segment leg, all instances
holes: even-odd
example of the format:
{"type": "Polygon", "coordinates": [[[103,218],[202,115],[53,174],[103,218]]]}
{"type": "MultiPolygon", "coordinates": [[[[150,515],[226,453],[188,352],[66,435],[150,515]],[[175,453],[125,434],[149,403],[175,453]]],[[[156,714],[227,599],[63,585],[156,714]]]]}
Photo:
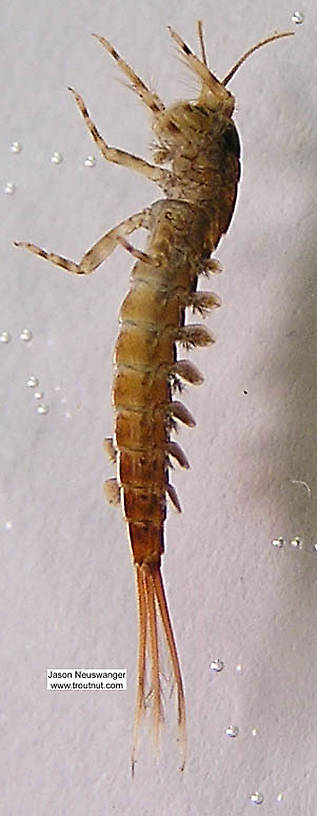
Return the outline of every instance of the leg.
{"type": "Polygon", "coordinates": [[[88,129],[91,133],[92,137],[101,153],[106,160],[124,166],[128,167],[140,173],[152,181],[158,183],[162,183],[170,175],[170,171],[159,168],[154,166],[143,159],[116,148],[109,147],[100,134],[95,124],[91,119],[87,109],[81,96],[71,88],[69,88],[84,119],[88,129]]]}
{"type": "Polygon", "coordinates": [[[14,242],[14,245],[27,249],[34,254],[52,262],[53,264],[61,267],[72,273],[79,274],[88,274],[94,271],[114,250],[118,244],[118,239],[124,235],[128,235],[140,228],[148,229],[151,209],[147,208],[125,220],[104,235],[86,252],[78,264],[53,253],[48,252],[31,243],[23,242],[14,242]]]}
{"type": "Polygon", "coordinates": [[[136,248],[129,242],[125,238],[120,236],[117,240],[120,245],[136,259],[152,266],[158,267],[159,265],[158,261],[146,253],[136,248]]]}
{"type": "MultiPolygon", "coordinates": [[[[208,69],[205,59],[205,54],[203,50],[202,61],[194,54],[180,36],[168,25],[168,30],[172,39],[176,42],[185,61],[189,67],[201,80],[202,84],[219,96],[219,88],[223,90],[222,85],[208,69]]],[[[202,41],[200,38],[201,47],[202,49],[202,41]]],[[[198,36],[201,37],[200,31],[198,36]]]]}
{"type": "Polygon", "coordinates": [[[149,229],[151,213],[151,208],[149,207],[123,221],[96,242],[84,255],[80,262],[80,266],[86,275],[93,271],[116,249],[121,238],[124,239],[124,235],[129,235],[139,228],[149,229]]]}
{"type": "Polygon", "coordinates": [[[161,111],[165,110],[165,106],[155,92],[150,91],[129,65],[123,60],[107,39],[98,35],[94,34],[93,35],[116,61],[121,70],[128,78],[131,84],[131,89],[135,91],[146,106],[150,108],[153,114],[157,114],[161,111]]]}

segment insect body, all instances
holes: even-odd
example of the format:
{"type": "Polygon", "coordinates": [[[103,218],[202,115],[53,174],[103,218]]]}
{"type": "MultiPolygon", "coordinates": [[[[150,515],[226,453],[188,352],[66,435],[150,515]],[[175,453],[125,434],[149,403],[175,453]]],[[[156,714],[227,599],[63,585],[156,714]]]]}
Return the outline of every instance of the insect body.
{"type": "Polygon", "coordinates": [[[220,304],[219,298],[211,292],[196,291],[198,275],[219,270],[219,264],[210,258],[221,237],[228,229],[234,208],[240,171],[238,134],[232,119],[235,100],[225,86],[242,62],[261,45],[288,34],[276,34],[257,44],[238,61],[221,83],[207,67],[201,27],[199,23],[202,58],[198,59],[174,31],[169,30],[189,67],[199,77],[201,88],[198,100],[177,103],[167,108],[155,93],[151,92],[105,38],[97,37],[128,78],[130,85],[152,113],[155,139],[154,164],[107,145],[91,120],[82,98],[71,89],[92,137],[107,160],[131,167],[156,183],[167,197],[124,221],[101,238],[83,257],[79,264],[47,252],[32,244],[19,244],[73,273],[82,274],[93,272],[111,253],[119,243],[136,258],[129,291],[121,306],[119,335],[115,346],[113,400],[115,419],[114,438],[105,440],[106,450],[117,466],[117,478],[106,482],[106,493],[112,504],[120,501],[127,524],[135,569],[139,618],[139,642],[136,713],[132,768],[134,767],[138,727],[145,704],[145,671],[147,653],[150,659],[154,735],[158,736],[162,716],[158,635],[158,618],[162,623],[177,693],[178,718],[183,768],[185,760],[185,707],[182,677],[160,569],[164,546],[163,529],[166,513],[166,493],[180,511],[179,500],[169,480],[170,457],[174,457],[182,467],[188,468],[186,456],[170,435],[177,419],[190,426],[196,424],[183,403],[173,399],[173,386],[181,379],[198,385],[203,379],[197,368],[187,360],[177,359],[176,344],[183,344],[186,348],[213,343],[213,336],[199,324],[185,325],[185,308],[191,307],[203,315],[220,304]],[[128,235],[142,227],[148,234],[145,252],[135,249],[127,240],[128,235]]]}

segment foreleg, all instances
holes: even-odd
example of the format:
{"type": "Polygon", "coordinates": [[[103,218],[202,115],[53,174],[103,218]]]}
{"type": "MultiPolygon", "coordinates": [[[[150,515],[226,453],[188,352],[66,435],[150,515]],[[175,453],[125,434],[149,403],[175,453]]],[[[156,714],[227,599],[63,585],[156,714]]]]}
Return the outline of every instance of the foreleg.
{"type": "Polygon", "coordinates": [[[119,54],[107,39],[97,34],[92,34],[108,52],[113,58],[117,62],[118,66],[128,79],[132,90],[136,92],[142,101],[152,112],[154,115],[166,109],[162,101],[157,94],[150,90],[141,79],[119,54]]]}

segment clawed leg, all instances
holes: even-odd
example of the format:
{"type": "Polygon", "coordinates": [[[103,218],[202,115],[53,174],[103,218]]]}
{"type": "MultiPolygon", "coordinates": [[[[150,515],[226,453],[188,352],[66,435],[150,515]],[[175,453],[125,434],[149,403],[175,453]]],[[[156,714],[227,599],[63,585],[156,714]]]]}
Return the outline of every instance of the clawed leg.
{"type": "Polygon", "coordinates": [[[109,147],[100,134],[96,126],[90,117],[89,113],[81,96],[73,88],[68,88],[71,92],[82,115],[89,131],[93,139],[101,153],[106,160],[132,169],[140,173],[150,180],[158,184],[165,182],[170,174],[170,171],[154,166],[143,159],[135,156],[129,153],[113,147],[109,147]]]}
{"type": "Polygon", "coordinates": [[[72,273],[79,274],[89,274],[95,270],[114,250],[117,246],[120,239],[140,228],[149,229],[149,225],[151,208],[147,208],[130,217],[122,222],[99,239],[83,256],[78,264],[54,253],[50,253],[31,243],[25,242],[14,242],[15,246],[22,247],[60,267],[72,273]]]}

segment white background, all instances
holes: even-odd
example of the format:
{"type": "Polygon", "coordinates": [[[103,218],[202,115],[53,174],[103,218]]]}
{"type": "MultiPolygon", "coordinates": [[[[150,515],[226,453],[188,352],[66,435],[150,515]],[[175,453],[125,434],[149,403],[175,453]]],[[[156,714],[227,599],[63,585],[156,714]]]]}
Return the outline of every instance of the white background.
{"type": "Polygon", "coordinates": [[[1,446],[3,473],[0,508],[1,540],[1,621],[5,620],[1,686],[2,802],[4,814],[143,814],[198,814],[202,816],[243,816],[253,811],[248,796],[257,789],[265,796],[260,813],[317,816],[316,750],[316,457],[313,438],[315,376],[313,322],[316,263],[315,171],[316,167],[316,4],[304,2],[305,23],[294,27],[291,5],[283,0],[223,2],[125,2],[16,0],[6,6],[1,36],[2,77],[1,184],[16,183],[15,195],[1,195],[1,327],[12,335],[11,343],[1,346],[1,446]],[[66,88],[70,84],[81,93],[107,142],[149,158],[150,122],[147,111],[121,81],[117,66],[90,35],[93,30],[108,37],[141,76],[167,101],[196,96],[196,82],[177,57],[165,27],[170,24],[195,48],[197,17],[203,18],[210,66],[221,78],[245,49],[274,30],[294,29],[297,36],[265,47],[242,66],[229,87],[237,98],[236,120],[243,147],[243,171],[235,220],[217,252],[225,272],[210,284],[223,297],[223,307],[208,322],[218,338],[215,348],[191,355],[206,375],[204,386],[186,391],[185,401],[197,420],[197,430],[182,430],[179,439],[191,461],[190,473],[175,472],[174,480],[183,505],[183,516],[169,515],[163,568],[185,681],[188,716],[188,761],[182,779],[178,770],[175,709],[166,689],[166,722],[157,759],[145,727],[133,782],[129,762],[134,707],[137,636],[133,572],[121,513],[103,505],[102,482],[112,472],[102,453],[102,436],[111,433],[111,362],[119,305],[128,285],[130,257],[120,248],[94,276],[79,280],[11,246],[13,240],[30,240],[75,260],[103,233],[161,195],[153,185],[127,170],[106,163],[99,156],[95,168],[84,167],[86,156],[97,152],[66,88]],[[128,668],[128,690],[124,693],[56,693],[45,691],[46,667],[128,668]],[[34,391],[24,386],[29,375],[37,376],[50,409],[46,416],[37,415],[34,391]],[[226,666],[219,675],[209,671],[210,660],[220,656],[226,666]],[[20,342],[19,333],[26,326],[34,332],[32,344],[20,342]],[[18,156],[9,151],[12,140],[20,140],[24,148],[18,156]],[[296,534],[303,538],[303,549],[296,550],[288,543],[296,534]],[[277,551],[270,542],[283,535],[288,545],[277,551]],[[230,724],[241,729],[234,740],[224,734],[230,724]],[[49,161],[55,150],[65,158],[59,167],[49,161]]]}

